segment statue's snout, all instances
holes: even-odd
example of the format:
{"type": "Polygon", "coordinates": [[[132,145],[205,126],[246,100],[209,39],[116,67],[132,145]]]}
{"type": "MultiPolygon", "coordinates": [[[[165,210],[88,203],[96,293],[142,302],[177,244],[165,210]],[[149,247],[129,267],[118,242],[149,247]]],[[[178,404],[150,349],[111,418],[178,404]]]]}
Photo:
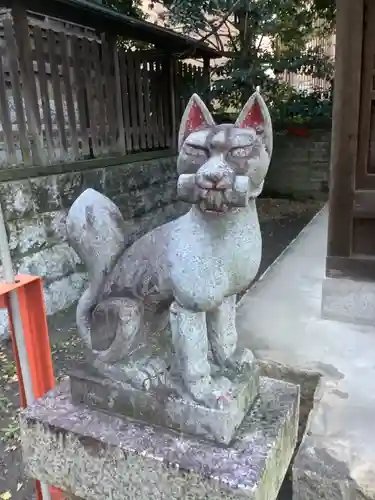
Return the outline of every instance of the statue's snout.
{"type": "Polygon", "coordinates": [[[219,163],[213,162],[209,160],[209,161],[199,168],[196,174],[196,182],[197,186],[201,189],[207,190],[211,189],[216,190],[221,190],[232,189],[235,181],[235,173],[228,165],[223,162],[219,163]]]}
{"type": "MultiPolygon", "coordinates": [[[[208,188],[199,187],[197,179],[197,174],[183,174],[179,176],[177,186],[177,195],[180,200],[192,204],[199,204],[202,198],[201,190],[208,188]]],[[[233,207],[245,207],[248,205],[249,195],[249,178],[246,176],[236,176],[230,190],[225,190],[227,199],[228,206],[233,207]]],[[[224,177],[217,182],[216,186],[223,182],[224,177]]],[[[211,191],[215,191],[210,187],[211,191]]],[[[219,187],[215,190],[219,191],[219,187]]]]}

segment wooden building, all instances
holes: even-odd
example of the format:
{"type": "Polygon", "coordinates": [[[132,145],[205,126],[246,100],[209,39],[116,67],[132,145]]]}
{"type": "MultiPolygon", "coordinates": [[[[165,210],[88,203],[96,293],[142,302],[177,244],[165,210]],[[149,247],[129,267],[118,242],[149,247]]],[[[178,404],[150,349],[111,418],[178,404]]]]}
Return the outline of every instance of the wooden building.
{"type": "Polygon", "coordinates": [[[328,240],[326,264],[326,278],[323,289],[323,315],[331,317],[339,317],[346,320],[373,324],[375,320],[375,37],[373,29],[375,22],[375,0],[337,0],[337,36],[331,167],[328,240]]]}
{"type": "Polygon", "coordinates": [[[209,59],[218,57],[218,53],[201,42],[159,26],[121,14],[97,2],[81,0],[0,0],[0,165],[40,166],[145,151],[149,152],[175,148],[178,122],[192,88],[209,89],[209,59]],[[135,46],[129,48],[129,41],[143,42],[142,50],[136,50],[135,46]],[[183,62],[190,58],[200,59],[200,64],[196,66],[183,62]]]}

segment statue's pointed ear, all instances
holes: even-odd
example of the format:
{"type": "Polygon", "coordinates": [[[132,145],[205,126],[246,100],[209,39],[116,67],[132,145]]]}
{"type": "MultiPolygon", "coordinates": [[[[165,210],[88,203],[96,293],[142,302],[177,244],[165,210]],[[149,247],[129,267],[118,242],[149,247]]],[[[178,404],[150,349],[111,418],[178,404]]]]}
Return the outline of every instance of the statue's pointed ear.
{"type": "Polygon", "coordinates": [[[239,128],[251,128],[256,130],[257,134],[261,136],[270,155],[272,154],[273,142],[272,122],[267,106],[265,102],[257,90],[249,99],[240,113],[234,125],[239,128]]]}
{"type": "Polygon", "coordinates": [[[178,149],[180,150],[184,141],[189,134],[197,130],[214,126],[215,123],[209,111],[204,103],[197,94],[193,94],[188,103],[181,120],[178,138],[178,149]]]}

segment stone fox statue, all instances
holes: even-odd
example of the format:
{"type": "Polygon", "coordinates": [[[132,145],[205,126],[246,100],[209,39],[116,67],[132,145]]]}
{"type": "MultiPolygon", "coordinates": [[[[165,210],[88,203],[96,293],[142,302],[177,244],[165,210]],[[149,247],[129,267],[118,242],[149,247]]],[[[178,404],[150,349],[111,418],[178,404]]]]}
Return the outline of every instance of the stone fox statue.
{"type": "Polygon", "coordinates": [[[249,100],[234,124],[216,125],[209,111],[197,95],[192,96],[183,115],[178,136],[178,197],[191,205],[190,211],[177,219],[153,230],[126,249],[124,222],[118,209],[109,199],[91,189],[86,190],[73,204],[67,217],[67,232],[70,243],[87,267],[90,282],[77,307],[77,323],[80,334],[92,352],[95,366],[104,373],[135,387],[149,388],[150,364],[135,355],[140,346],[149,344],[154,335],[170,326],[172,351],[169,369],[181,394],[207,407],[215,407],[218,401],[230,397],[232,384],[231,376],[242,363],[251,362],[252,352],[238,352],[235,318],[236,294],[246,289],[257,274],[261,258],[261,238],[255,201],[262,189],[272,153],[273,141],[271,121],[267,106],[257,91],[249,100]]]}

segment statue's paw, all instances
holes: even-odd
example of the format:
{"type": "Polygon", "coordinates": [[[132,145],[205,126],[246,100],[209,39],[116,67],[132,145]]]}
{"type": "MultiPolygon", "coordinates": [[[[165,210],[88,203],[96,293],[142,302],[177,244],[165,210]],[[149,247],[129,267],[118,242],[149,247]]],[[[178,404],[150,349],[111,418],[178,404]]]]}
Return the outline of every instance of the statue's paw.
{"type": "Polygon", "coordinates": [[[150,359],[147,363],[142,369],[142,373],[144,373],[145,377],[145,381],[143,385],[143,389],[148,390],[155,387],[168,385],[167,384],[168,368],[163,360],[159,359],[150,359]]]}
{"type": "Polygon", "coordinates": [[[230,380],[225,377],[220,377],[214,378],[208,377],[190,385],[189,392],[195,401],[209,408],[216,409],[224,409],[233,399],[233,386],[230,380]]]}
{"type": "Polygon", "coordinates": [[[135,388],[143,390],[148,391],[151,389],[152,384],[152,380],[149,373],[145,371],[139,370],[133,370],[132,376],[131,379],[131,383],[135,388]]]}
{"type": "Polygon", "coordinates": [[[245,348],[236,352],[233,357],[226,361],[226,368],[235,375],[238,375],[251,368],[252,364],[253,364],[255,359],[254,355],[251,350],[245,348]]]}

